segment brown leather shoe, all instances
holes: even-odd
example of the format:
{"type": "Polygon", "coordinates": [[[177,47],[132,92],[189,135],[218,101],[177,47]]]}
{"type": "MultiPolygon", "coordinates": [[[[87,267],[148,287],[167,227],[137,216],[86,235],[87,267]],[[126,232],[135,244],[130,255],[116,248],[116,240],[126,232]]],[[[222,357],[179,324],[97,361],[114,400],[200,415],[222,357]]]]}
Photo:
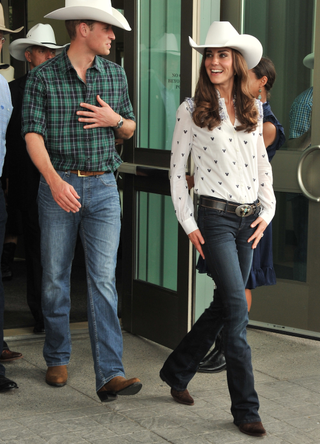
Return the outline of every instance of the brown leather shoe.
{"type": "Polygon", "coordinates": [[[102,402],[109,402],[115,400],[117,397],[117,395],[134,395],[140,391],[142,387],[142,384],[138,378],[127,379],[121,376],[117,376],[112,379],[100,389],[97,393],[99,397],[102,402]]]}
{"type": "Polygon", "coordinates": [[[266,436],[266,431],[263,426],[261,420],[260,422],[248,423],[246,423],[239,425],[239,429],[241,432],[251,436],[260,437],[266,436]]]}
{"type": "Polygon", "coordinates": [[[60,365],[62,366],[58,366],[48,367],[46,374],[46,383],[52,386],[61,387],[65,385],[66,385],[68,376],[67,370],[67,366],[65,365],[60,365]]]}
{"type": "Polygon", "coordinates": [[[175,401],[182,404],[191,406],[194,405],[194,400],[189,393],[187,389],[183,391],[178,391],[172,388],[171,389],[171,395],[175,401]]]}
{"type": "Polygon", "coordinates": [[[20,359],[23,357],[21,353],[15,352],[8,349],[4,349],[6,350],[3,350],[1,355],[0,358],[0,362],[8,362],[20,359]]]}

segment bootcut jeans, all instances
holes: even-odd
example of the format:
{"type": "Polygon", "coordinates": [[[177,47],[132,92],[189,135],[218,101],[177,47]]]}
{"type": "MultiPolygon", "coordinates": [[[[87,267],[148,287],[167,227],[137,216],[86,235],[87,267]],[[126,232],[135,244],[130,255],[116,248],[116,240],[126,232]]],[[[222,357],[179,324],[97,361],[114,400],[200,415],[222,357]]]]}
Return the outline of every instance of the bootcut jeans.
{"type": "Polygon", "coordinates": [[[219,210],[205,208],[200,205],[198,213],[198,225],[206,244],[202,246],[208,268],[216,285],[213,301],[200,317],[186,336],[169,356],[160,372],[160,377],[171,387],[180,391],[185,390],[188,384],[195,374],[199,364],[213,344],[219,332],[223,326],[223,337],[227,367],[227,379],[231,402],[231,413],[237,426],[243,423],[259,422],[260,418],[258,413],[259,405],[258,397],[254,387],[254,380],[251,359],[251,351],[246,339],[246,327],[248,323],[248,312],[245,294],[245,286],[251,267],[253,253],[252,244],[247,241],[255,230],[249,226],[258,217],[254,215],[242,218],[233,213],[227,213],[219,210]]]}
{"type": "Polygon", "coordinates": [[[54,200],[49,187],[44,178],[40,178],[38,197],[39,218],[41,231],[41,258],[43,270],[42,289],[42,306],[46,334],[43,354],[48,367],[68,364],[71,352],[71,340],[69,324],[70,304],[70,277],[77,237],[79,231],[84,250],[86,267],[88,319],[90,339],[96,377],[96,391],[116,376],[124,376],[122,361],[123,346],[121,329],[117,315],[117,294],[115,282],[115,272],[120,231],[120,201],[114,174],[110,173],[95,176],[81,177],[69,172],[58,171],[60,177],[74,187],[80,198],[81,207],[78,213],[65,212],[54,200]]]}

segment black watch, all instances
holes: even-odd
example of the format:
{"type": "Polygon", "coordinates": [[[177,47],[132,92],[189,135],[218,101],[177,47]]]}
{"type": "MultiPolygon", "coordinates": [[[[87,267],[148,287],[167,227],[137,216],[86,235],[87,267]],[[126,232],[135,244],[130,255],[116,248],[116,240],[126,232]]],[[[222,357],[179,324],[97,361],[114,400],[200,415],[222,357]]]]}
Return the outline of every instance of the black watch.
{"type": "Polygon", "coordinates": [[[120,119],[118,123],[117,122],[117,126],[114,127],[114,129],[118,129],[121,128],[124,122],[122,117],[120,114],[120,119]]]}

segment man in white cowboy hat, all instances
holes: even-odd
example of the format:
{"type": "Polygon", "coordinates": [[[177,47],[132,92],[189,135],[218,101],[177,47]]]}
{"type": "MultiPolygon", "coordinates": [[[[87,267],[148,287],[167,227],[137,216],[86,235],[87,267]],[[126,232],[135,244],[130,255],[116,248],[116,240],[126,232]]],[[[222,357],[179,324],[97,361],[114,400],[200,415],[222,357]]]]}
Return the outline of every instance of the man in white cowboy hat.
{"type": "MultiPolygon", "coordinates": [[[[5,138],[8,124],[12,111],[12,106],[10,92],[7,82],[1,74],[0,76],[0,176],[1,178],[6,149],[6,140],[5,138]]],[[[4,195],[2,188],[0,186],[0,257],[1,257],[5,232],[5,228],[7,216],[4,195]]],[[[2,355],[3,347],[3,328],[4,306],[4,293],[1,275],[1,269],[0,272],[0,356],[2,355]]],[[[17,384],[13,381],[5,377],[5,368],[0,361],[0,393],[17,388],[18,388],[17,384]]],[[[6,28],[4,18],[3,8],[0,3],[0,52],[2,49],[2,45],[5,39],[4,35],[10,33],[16,33],[22,30],[23,27],[13,30],[6,28]]]]}
{"type": "MultiPolygon", "coordinates": [[[[26,150],[25,139],[20,135],[22,103],[27,76],[25,75],[9,83],[13,107],[13,112],[8,127],[6,140],[7,144],[6,171],[10,185],[8,189],[8,215],[7,232],[11,234],[10,238],[5,240],[4,249],[7,261],[7,273],[11,273],[10,267],[13,260],[16,245],[14,237],[18,234],[12,231],[11,224],[15,229],[16,223],[10,219],[19,213],[21,217],[22,233],[24,238],[27,272],[27,302],[34,319],[34,327],[33,331],[35,334],[44,333],[44,326],[41,305],[41,284],[42,274],[40,248],[40,229],[38,219],[37,194],[39,183],[39,172],[32,162],[26,150]]],[[[56,44],[55,34],[50,24],[43,24],[39,23],[30,29],[26,37],[15,40],[9,46],[10,55],[18,60],[28,62],[29,71],[55,56],[57,52],[61,52],[63,47],[56,44]]]]}
{"type": "Polygon", "coordinates": [[[108,56],[115,36],[111,26],[116,26],[126,30],[131,29],[125,17],[112,7],[110,0],[66,0],[66,6],[47,15],[47,18],[65,20],[71,43],[60,55],[31,71],[26,84],[23,108],[23,129],[29,154],[41,174],[38,196],[39,216],[41,231],[41,254],[43,270],[42,303],[46,334],[44,356],[47,364],[46,383],[59,387],[67,383],[67,368],[71,352],[69,322],[70,300],[70,274],[78,230],[84,247],[86,264],[88,295],[88,321],[96,379],[96,390],[101,402],[114,401],[118,395],[132,395],[141,390],[141,383],[138,378],[125,379],[122,361],[122,335],[117,313],[117,296],[115,284],[115,270],[120,228],[120,212],[119,197],[113,172],[117,169],[121,161],[115,149],[115,138],[129,139],[134,133],[136,125],[132,106],[129,97],[126,76],[121,67],[98,56],[108,56]]]}

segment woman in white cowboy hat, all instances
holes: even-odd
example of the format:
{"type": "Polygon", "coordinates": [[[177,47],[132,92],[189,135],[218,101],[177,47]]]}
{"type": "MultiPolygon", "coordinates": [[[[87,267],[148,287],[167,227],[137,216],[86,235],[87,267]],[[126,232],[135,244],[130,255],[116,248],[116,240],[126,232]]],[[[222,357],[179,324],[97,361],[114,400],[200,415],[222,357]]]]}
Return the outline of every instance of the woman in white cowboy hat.
{"type": "Polygon", "coordinates": [[[210,28],[204,45],[198,45],[190,38],[190,45],[203,55],[198,82],[194,98],[185,100],[178,109],[172,145],[171,168],[171,193],[177,217],[189,238],[206,262],[217,287],[211,305],[201,316],[190,331],[168,358],[160,372],[160,376],[171,388],[171,394],[176,401],[191,406],[194,402],[187,389],[188,384],[196,372],[199,364],[212,345],[222,327],[227,365],[227,376],[234,422],[242,432],[254,436],[264,436],[266,433],[258,413],[259,401],[254,385],[250,348],[246,338],[248,315],[245,293],[245,285],[250,271],[253,252],[275,212],[275,198],[272,186],[272,173],[263,139],[262,103],[251,96],[248,87],[248,70],[258,64],[262,55],[262,46],[254,36],[239,35],[229,22],[214,22],[210,28]],[[197,226],[192,202],[184,174],[190,152],[195,163],[194,190],[200,197],[197,226]]]}

